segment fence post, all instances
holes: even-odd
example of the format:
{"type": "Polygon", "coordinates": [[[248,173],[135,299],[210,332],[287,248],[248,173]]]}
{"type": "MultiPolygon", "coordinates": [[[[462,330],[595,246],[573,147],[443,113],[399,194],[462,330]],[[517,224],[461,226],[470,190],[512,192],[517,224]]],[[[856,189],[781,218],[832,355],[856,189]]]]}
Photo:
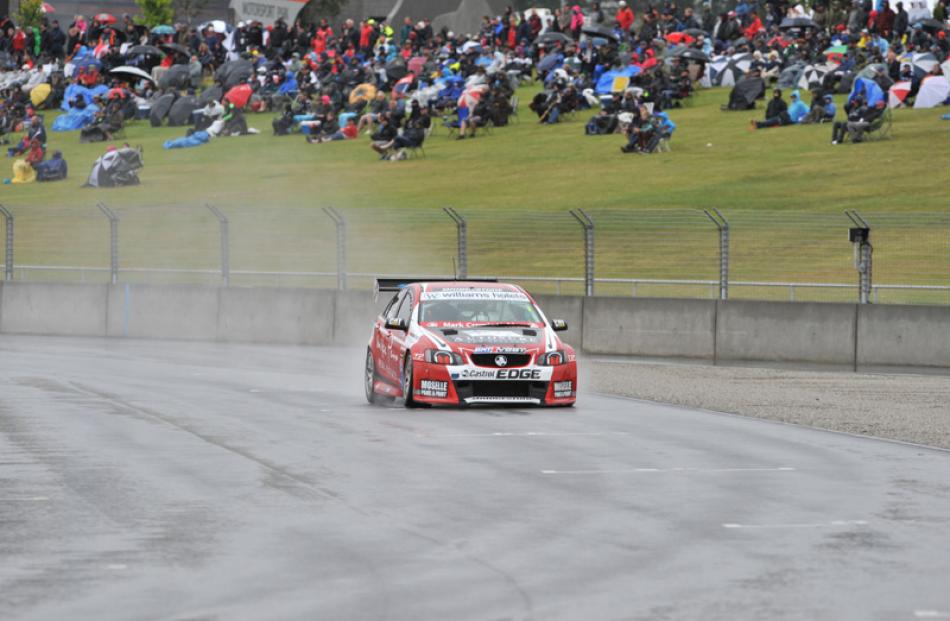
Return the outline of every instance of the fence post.
{"type": "Polygon", "coordinates": [[[119,261],[118,246],[118,218],[114,212],[102,203],[98,203],[97,206],[104,215],[109,219],[110,227],[110,264],[111,284],[115,285],[118,281],[118,265],[119,261]]]}
{"type": "Polygon", "coordinates": [[[594,295],[594,289],[595,267],[594,263],[595,257],[595,226],[594,222],[588,214],[582,209],[568,211],[578,222],[584,230],[585,248],[585,294],[588,298],[594,295]]]}
{"type": "Polygon", "coordinates": [[[730,258],[729,250],[730,238],[730,227],[728,222],[717,208],[711,208],[716,217],[706,209],[703,210],[706,215],[716,226],[719,232],[720,252],[719,289],[719,299],[724,300],[728,299],[729,266],[730,258]]]}
{"type": "Polygon", "coordinates": [[[219,221],[220,235],[220,267],[223,286],[229,286],[230,267],[229,256],[229,222],[226,216],[215,206],[207,203],[205,206],[219,221]]]}
{"type": "Polygon", "coordinates": [[[346,290],[346,220],[342,213],[341,213],[331,206],[322,208],[325,214],[334,222],[336,229],[337,269],[338,290],[346,290]]]}
{"type": "Polygon", "coordinates": [[[4,275],[4,280],[9,281],[13,281],[14,259],[14,218],[11,212],[4,206],[0,204],[0,214],[4,215],[5,223],[5,243],[4,262],[5,266],[4,275]]]}
{"type": "Polygon", "coordinates": [[[845,214],[851,221],[853,225],[849,230],[849,241],[854,245],[855,255],[855,267],[858,272],[859,304],[869,304],[872,287],[872,262],[873,248],[870,242],[871,227],[856,210],[845,210],[845,214]]]}
{"type": "Polygon", "coordinates": [[[451,207],[443,207],[443,211],[454,221],[457,227],[457,233],[458,263],[456,277],[463,280],[467,278],[468,274],[467,239],[467,221],[461,216],[451,207]]]}

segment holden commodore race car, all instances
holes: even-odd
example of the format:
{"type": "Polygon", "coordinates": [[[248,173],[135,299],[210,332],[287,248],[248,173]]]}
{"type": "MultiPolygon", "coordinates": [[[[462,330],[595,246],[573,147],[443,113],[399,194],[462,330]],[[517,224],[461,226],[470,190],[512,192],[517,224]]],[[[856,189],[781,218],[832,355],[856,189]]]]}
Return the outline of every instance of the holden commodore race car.
{"type": "Polygon", "coordinates": [[[577,369],[575,351],[560,340],[556,333],[568,329],[563,320],[548,320],[529,294],[516,285],[485,281],[377,279],[376,290],[397,292],[376,321],[366,354],[364,383],[367,399],[372,403],[388,398],[402,398],[406,406],[426,405],[527,404],[551,406],[572,406],[577,398],[577,369]]]}

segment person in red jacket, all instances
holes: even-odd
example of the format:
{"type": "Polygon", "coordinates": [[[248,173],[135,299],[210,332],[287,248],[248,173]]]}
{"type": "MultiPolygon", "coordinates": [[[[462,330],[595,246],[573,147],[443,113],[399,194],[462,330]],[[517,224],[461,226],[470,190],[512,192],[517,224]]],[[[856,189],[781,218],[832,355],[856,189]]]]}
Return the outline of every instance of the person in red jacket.
{"type": "Polygon", "coordinates": [[[635,20],[635,15],[632,9],[627,4],[625,0],[621,0],[618,4],[618,10],[615,19],[621,30],[625,32],[629,32],[635,20]]]}
{"type": "Polygon", "coordinates": [[[764,30],[764,26],[760,18],[756,12],[752,12],[749,26],[743,31],[743,34],[750,43],[757,33],[764,30]]]}

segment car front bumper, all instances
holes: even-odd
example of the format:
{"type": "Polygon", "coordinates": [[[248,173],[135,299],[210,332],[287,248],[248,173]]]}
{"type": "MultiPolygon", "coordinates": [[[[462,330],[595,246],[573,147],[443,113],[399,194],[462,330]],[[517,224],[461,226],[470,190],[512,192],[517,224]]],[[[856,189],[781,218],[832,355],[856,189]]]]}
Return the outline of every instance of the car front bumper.
{"type": "Polygon", "coordinates": [[[553,406],[573,404],[576,400],[577,388],[577,376],[576,363],[572,362],[554,367],[536,367],[532,366],[502,369],[468,366],[456,367],[413,361],[414,379],[413,397],[415,401],[436,405],[544,405],[553,406]]]}

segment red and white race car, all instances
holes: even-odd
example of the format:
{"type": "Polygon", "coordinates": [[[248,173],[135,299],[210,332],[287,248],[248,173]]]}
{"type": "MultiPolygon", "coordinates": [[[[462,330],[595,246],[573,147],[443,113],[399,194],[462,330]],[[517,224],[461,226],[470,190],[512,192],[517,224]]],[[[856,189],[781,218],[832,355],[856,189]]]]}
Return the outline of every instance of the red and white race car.
{"type": "Polygon", "coordinates": [[[577,388],[577,372],[575,351],[560,340],[556,332],[568,329],[564,320],[548,320],[532,298],[519,286],[491,281],[425,281],[377,279],[377,290],[397,292],[376,321],[367,352],[364,379],[367,399],[373,404],[385,397],[403,399],[407,407],[417,405],[530,404],[552,406],[569,406],[575,404],[577,388]]]}

